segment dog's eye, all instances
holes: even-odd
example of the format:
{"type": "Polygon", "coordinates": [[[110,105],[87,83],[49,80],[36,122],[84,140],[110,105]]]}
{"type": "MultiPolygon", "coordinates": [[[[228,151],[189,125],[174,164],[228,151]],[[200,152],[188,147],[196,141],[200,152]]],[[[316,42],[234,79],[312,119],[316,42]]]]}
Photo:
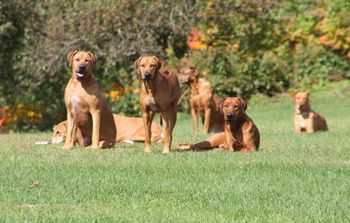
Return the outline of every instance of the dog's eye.
{"type": "Polygon", "coordinates": [[[74,59],[79,62],[81,60],[78,58],[74,59]]]}
{"type": "Polygon", "coordinates": [[[151,64],[150,67],[155,67],[155,65],[153,64],[151,64]]]}
{"type": "Polygon", "coordinates": [[[85,60],[86,63],[90,63],[90,60],[85,60]]]}
{"type": "Polygon", "coordinates": [[[60,132],[58,131],[56,131],[56,134],[60,134],[60,132]]]}
{"type": "Polygon", "coordinates": [[[139,65],[142,67],[145,67],[145,65],[143,64],[139,65]]]}
{"type": "Polygon", "coordinates": [[[224,105],[224,108],[228,108],[229,106],[228,105],[224,105]]]}
{"type": "Polygon", "coordinates": [[[236,110],[240,109],[239,108],[239,106],[235,105],[234,108],[236,110]]]}

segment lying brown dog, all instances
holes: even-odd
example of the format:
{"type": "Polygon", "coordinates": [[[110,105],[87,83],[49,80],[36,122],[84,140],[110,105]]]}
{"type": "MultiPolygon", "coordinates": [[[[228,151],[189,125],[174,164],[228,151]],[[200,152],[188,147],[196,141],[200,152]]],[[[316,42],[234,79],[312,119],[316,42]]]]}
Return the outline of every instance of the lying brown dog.
{"type": "Polygon", "coordinates": [[[202,117],[203,131],[204,133],[213,132],[220,132],[224,130],[224,120],[222,112],[219,107],[219,97],[215,94],[211,85],[208,81],[202,78],[199,78],[199,72],[195,69],[191,67],[185,67],[180,70],[180,74],[178,75],[180,84],[187,84],[190,88],[190,100],[191,114],[194,126],[194,132],[198,134],[198,114],[202,117]]]}
{"type": "MultiPolygon", "coordinates": [[[[143,122],[142,118],[127,117],[119,115],[113,114],[115,124],[118,131],[116,142],[121,143],[119,142],[131,143],[136,142],[140,142],[145,140],[143,122]]],[[[53,129],[53,134],[50,140],[45,144],[57,144],[65,141],[67,130],[67,121],[63,121],[55,126],[53,129]]],[[[151,142],[158,142],[162,141],[163,136],[161,128],[157,123],[153,122],[152,125],[152,131],[151,142]]],[[[78,134],[76,141],[80,146],[83,146],[84,139],[81,138],[81,134],[78,134]]]]}
{"type": "Polygon", "coordinates": [[[91,145],[92,148],[108,148],[114,146],[116,137],[116,128],[112,114],[102,93],[98,84],[93,76],[92,71],[93,65],[96,61],[96,56],[89,52],[79,51],[76,51],[68,53],[67,58],[72,69],[71,77],[65,90],[65,103],[67,110],[67,121],[68,125],[67,130],[67,137],[64,146],[65,149],[70,149],[74,148],[77,136],[85,140],[82,142],[83,146],[87,146],[91,145]],[[81,133],[81,137],[77,135],[81,133]]]}
{"type": "Polygon", "coordinates": [[[176,122],[177,110],[177,105],[181,92],[177,76],[174,74],[168,72],[164,73],[160,73],[159,70],[161,66],[160,60],[154,56],[142,56],[134,62],[135,67],[139,72],[142,79],[142,83],[140,96],[140,100],[143,117],[145,132],[145,139],[144,152],[151,152],[151,124],[154,117],[155,113],[160,113],[163,121],[164,129],[163,127],[164,141],[163,153],[169,153],[171,149],[172,137],[172,132],[176,122]]]}
{"type": "Polygon", "coordinates": [[[205,150],[220,147],[221,150],[228,151],[250,152],[258,150],[260,141],[260,135],[258,129],[253,122],[248,116],[245,112],[247,106],[245,101],[239,98],[233,97],[229,97],[224,99],[221,103],[222,111],[224,115],[225,121],[224,127],[225,131],[223,132],[212,135],[208,140],[195,144],[183,144],[178,146],[178,150],[205,150]]]}
{"type": "Polygon", "coordinates": [[[294,128],[295,132],[305,132],[309,133],[317,131],[327,131],[328,127],[325,118],[311,109],[309,97],[309,93],[307,92],[298,92],[293,95],[293,100],[295,104],[294,123],[294,128]]]}

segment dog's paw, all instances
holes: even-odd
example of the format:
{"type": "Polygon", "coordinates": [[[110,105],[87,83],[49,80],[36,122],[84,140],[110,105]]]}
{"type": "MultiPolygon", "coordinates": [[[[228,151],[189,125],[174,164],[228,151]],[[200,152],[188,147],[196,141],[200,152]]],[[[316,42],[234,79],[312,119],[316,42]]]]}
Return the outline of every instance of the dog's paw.
{"type": "Polygon", "coordinates": [[[66,145],[62,148],[65,150],[70,150],[74,149],[74,146],[66,145]]]}
{"type": "Polygon", "coordinates": [[[176,148],[176,150],[180,150],[179,151],[183,150],[187,150],[191,149],[191,145],[193,144],[179,144],[176,148]]]}

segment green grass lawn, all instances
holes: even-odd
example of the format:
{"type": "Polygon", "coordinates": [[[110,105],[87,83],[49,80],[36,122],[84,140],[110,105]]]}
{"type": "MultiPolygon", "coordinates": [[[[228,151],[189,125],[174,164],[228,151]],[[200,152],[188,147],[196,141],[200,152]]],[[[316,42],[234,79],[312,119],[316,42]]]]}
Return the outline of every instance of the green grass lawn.
{"type": "MultiPolygon", "coordinates": [[[[289,96],[281,96],[271,99],[256,97],[252,100],[247,112],[259,128],[261,135],[261,147],[259,152],[250,154],[222,153],[217,151],[172,153],[166,156],[161,153],[162,144],[154,144],[152,154],[143,154],[143,144],[130,145],[118,144],[115,149],[105,150],[92,150],[80,148],[70,151],[63,150],[61,145],[35,145],[34,142],[47,139],[51,133],[21,134],[0,135],[0,222],[328,222],[350,222],[350,82],[343,82],[330,89],[312,92],[312,108],[326,117],[330,132],[310,134],[297,134],[293,132],[293,114],[294,108],[289,96]]],[[[174,144],[204,140],[208,135],[201,134],[193,137],[190,116],[180,113],[174,134],[174,144]]]]}

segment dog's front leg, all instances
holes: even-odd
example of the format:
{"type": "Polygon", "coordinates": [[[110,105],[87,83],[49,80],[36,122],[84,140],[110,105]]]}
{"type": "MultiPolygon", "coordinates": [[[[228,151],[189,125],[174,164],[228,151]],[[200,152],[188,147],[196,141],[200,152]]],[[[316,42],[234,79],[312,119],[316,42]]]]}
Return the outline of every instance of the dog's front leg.
{"type": "Polygon", "coordinates": [[[306,122],[305,125],[305,129],[307,133],[313,133],[315,130],[314,118],[310,118],[305,121],[306,122]]]}
{"type": "Polygon", "coordinates": [[[151,133],[152,135],[151,129],[151,125],[153,120],[154,114],[153,112],[149,111],[147,113],[147,111],[143,113],[143,119],[145,135],[144,150],[144,152],[148,153],[151,152],[151,133]]]}
{"type": "Polygon", "coordinates": [[[176,105],[173,105],[167,112],[163,112],[162,115],[164,125],[163,130],[164,136],[164,140],[163,153],[166,154],[170,152],[171,151],[172,139],[172,133],[176,123],[177,115],[177,109],[176,105]]]}
{"type": "Polygon", "coordinates": [[[226,143],[226,147],[227,151],[234,151],[234,147],[235,141],[233,134],[231,131],[225,131],[226,143]]]}
{"type": "Polygon", "coordinates": [[[92,132],[92,143],[91,147],[94,148],[99,148],[99,139],[100,129],[101,113],[100,109],[96,109],[96,110],[91,111],[93,127],[92,132]]]}
{"type": "Polygon", "coordinates": [[[65,143],[63,148],[66,149],[73,149],[74,147],[76,135],[77,128],[76,123],[75,123],[71,113],[68,110],[67,113],[67,133],[65,143]]]}
{"type": "Polygon", "coordinates": [[[208,133],[210,120],[211,112],[211,108],[206,108],[205,112],[205,116],[203,130],[204,133],[208,133]]]}
{"type": "Polygon", "coordinates": [[[191,114],[194,126],[194,131],[196,135],[198,132],[198,120],[197,113],[194,107],[191,105],[191,114]]]}
{"type": "Polygon", "coordinates": [[[171,148],[172,137],[171,120],[172,122],[170,115],[164,112],[163,114],[162,112],[162,116],[164,127],[163,125],[164,140],[163,153],[166,154],[170,152],[171,148]]]}

